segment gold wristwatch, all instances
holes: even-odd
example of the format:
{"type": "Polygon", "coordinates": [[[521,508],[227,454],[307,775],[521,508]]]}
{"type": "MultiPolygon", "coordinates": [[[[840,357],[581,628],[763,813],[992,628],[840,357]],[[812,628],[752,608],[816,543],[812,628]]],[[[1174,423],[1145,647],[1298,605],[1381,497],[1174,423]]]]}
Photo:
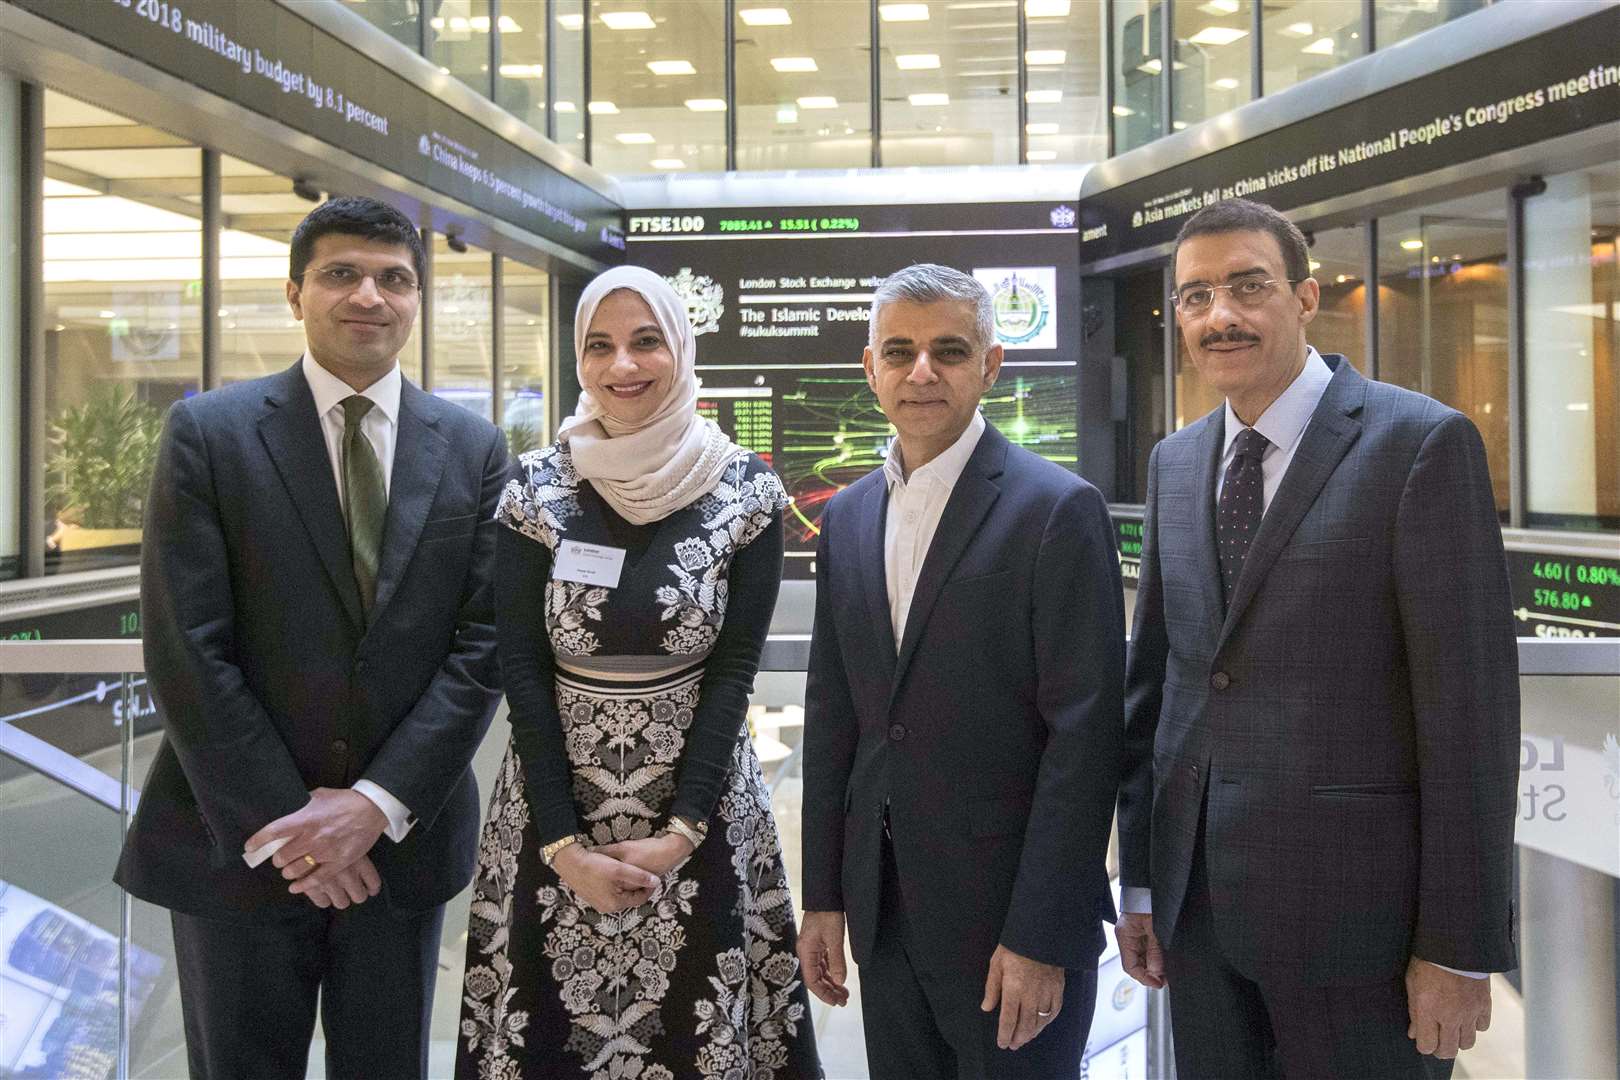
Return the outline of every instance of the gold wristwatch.
{"type": "Polygon", "coordinates": [[[544,846],[541,850],[541,857],[543,864],[547,867],[551,867],[558,854],[566,848],[577,843],[585,843],[587,838],[580,834],[571,834],[544,846]]]}
{"type": "Polygon", "coordinates": [[[706,838],[708,830],[708,825],[706,821],[696,821],[672,815],[662,833],[666,834],[673,833],[687,840],[695,850],[706,838]]]}

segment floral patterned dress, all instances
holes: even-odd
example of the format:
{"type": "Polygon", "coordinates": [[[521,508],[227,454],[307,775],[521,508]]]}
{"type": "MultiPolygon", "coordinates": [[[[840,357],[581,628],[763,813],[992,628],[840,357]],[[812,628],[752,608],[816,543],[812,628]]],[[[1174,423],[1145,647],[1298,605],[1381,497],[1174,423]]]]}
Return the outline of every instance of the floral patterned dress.
{"type": "Polygon", "coordinates": [[[760,535],[775,526],[775,576],[780,574],[780,511],[786,500],[780,482],[757,457],[738,460],[712,492],[638,533],[646,547],[629,551],[614,589],[557,579],[550,557],[566,539],[618,547],[627,527],[577,474],[565,446],[524,453],[497,515],[545,560],[543,586],[533,586],[536,622],[542,601],[556,711],[545,719],[560,731],[568,768],[546,792],[525,793],[538,774],[519,755],[519,694],[512,684],[514,738],[502,765],[481,841],[469,933],[456,1075],[483,1078],[579,1077],[594,1080],[784,1080],[821,1075],[796,955],[792,902],[761,766],[734,710],[722,732],[714,798],[707,839],[640,908],[601,915],[577,897],[539,857],[548,835],[534,816],[574,821],[594,845],[649,836],[668,820],[685,756],[699,741],[705,668],[721,639],[729,600],[736,611],[746,598],[730,595],[734,565],[760,535]],[[572,802],[573,818],[555,812],[560,791],[572,802]]]}

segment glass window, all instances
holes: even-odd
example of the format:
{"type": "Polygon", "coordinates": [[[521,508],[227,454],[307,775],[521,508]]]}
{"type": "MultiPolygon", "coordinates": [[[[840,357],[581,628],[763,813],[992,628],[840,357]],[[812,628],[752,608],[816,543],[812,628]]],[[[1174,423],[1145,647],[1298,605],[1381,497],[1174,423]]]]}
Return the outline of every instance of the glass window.
{"type": "Polygon", "coordinates": [[[420,0],[341,0],[345,7],[382,29],[416,53],[420,48],[420,0]]]}
{"type": "Polygon", "coordinates": [[[1108,156],[1107,140],[1104,6],[1085,0],[1025,0],[1029,59],[1027,112],[1029,161],[1099,162],[1108,156]]]}
{"type": "Polygon", "coordinates": [[[1366,44],[1361,33],[1362,17],[1362,0],[1269,0],[1262,6],[1263,68],[1263,93],[1272,94],[1338,66],[1365,53],[1366,44]]]}
{"type": "Polygon", "coordinates": [[[489,419],[493,419],[492,265],[490,253],[470,246],[463,252],[452,251],[446,237],[435,233],[431,252],[433,317],[432,321],[433,393],[489,419]]]}
{"type": "Polygon", "coordinates": [[[442,72],[452,75],[487,97],[491,95],[490,48],[491,21],[489,0],[442,0],[434,6],[434,13],[429,19],[428,57],[442,72]]]}
{"type": "Polygon", "coordinates": [[[1252,8],[1250,0],[1209,0],[1197,5],[1184,4],[1174,7],[1175,57],[1173,67],[1173,127],[1177,130],[1236,108],[1252,99],[1252,8]]]}
{"type": "Polygon", "coordinates": [[[220,344],[218,372],[221,383],[249,380],[282,370],[298,359],[306,346],[301,326],[293,317],[286,298],[290,236],[294,228],[314,205],[291,193],[292,181],[239,159],[221,155],[221,205],[224,227],[220,241],[221,308],[219,318],[220,344]]]}
{"type": "Polygon", "coordinates": [[[1374,5],[1376,42],[1379,49],[1389,47],[1439,25],[1490,5],[1494,0],[1378,0],[1374,5]]]}
{"type": "Polygon", "coordinates": [[[198,390],[200,378],[201,226],[196,202],[201,186],[201,151],[184,140],[57,93],[47,93],[45,102],[44,375],[48,445],[46,451],[46,571],[52,573],[128,564],[137,561],[142,512],[166,406],[198,390]]]}
{"type": "Polygon", "coordinates": [[[550,281],[547,272],[502,256],[502,425],[513,455],[548,444],[550,437],[547,391],[550,362],[550,281]]]}
{"type": "Polygon", "coordinates": [[[1620,529],[1620,325],[1620,282],[1617,278],[1617,244],[1620,240],[1620,172],[1608,166],[1547,178],[1547,190],[1524,203],[1525,363],[1526,523],[1533,526],[1620,529]]]}
{"type": "Polygon", "coordinates": [[[500,59],[495,79],[496,103],[540,133],[546,132],[546,51],[547,45],[546,0],[503,0],[500,6],[499,28],[500,59]]]}
{"type": "Polygon", "coordinates": [[[1117,428],[1116,469],[1119,502],[1145,502],[1148,460],[1153,447],[1165,436],[1166,392],[1164,369],[1165,292],[1163,270],[1157,267],[1119,281],[1115,309],[1115,381],[1123,377],[1127,407],[1126,422],[1117,428]]]}
{"type": "Polygon", "coordinates": [[[1424,393],[1466,414],[1484,437],[1497,505],[1505,517],[1508,506],[1508,315],[1506,197],[1495,191],[1382,219],[1379,230],[1379,379],[1424,393]]]}
{"type": "MultiPolygon", "coordinates": [[[[739,169],[863,167],[871,164],[870,61],[870,8],[865,0],[738,0],[736,35],[737,160],[739,169]]],[[[925,10],[930,18],[943,14],[945,4],[905,4],[903,14],[912,17],[925,10]]]]}
{"type": "MultiPolygon", "coordinates": [[[[19,517],[21,494],[21,424],[16,422],[22,413],[18,316],[21,302],[18,254],[21,250],[20,222],[16,212],[0,213],[0,281],[0,417],[5,417],[0,423],[0,582],[22,573],[19,517]]],[[[19,125],[13,121],[0,125],[0,206],[11,208],[20,207],[21,153],[19,125]]],[[[20,84],[14,79],[0,74],[0,115],[9,119],[21,116],[20,84]]]]}
{"type": "Polygon", "coordinates": [[[554,24],[549,29],[557,35],[554,50],[554,127],[552,138],[561,147],[583,158],[585,154],[584,138],[585,102],[584,12],[586,0],[553,0],[554,24]]]}
{"type": "MultiPolygon", "coordinates": [[[[1015,4],[992,8],[975,5],[960,10],[946,4],[934,4],[926,20],[881,22],[882,163],[887,166],[927,165],[1016,164],[1018,159],[1017,120],[1017,17],[1015,4]]],[[[1043,70],[1059,71],[1064,62],[1060,51],[1042,54],[1043,70]]]]}
{"type": "Polygon", "coordinates": [[[593,0],[591,11],[591,120],[593,165],[612,174],[638,174],[684,170],[721,171],[726,165],[724,0],[640,0],[635,11],[626,11],[621,0],[593,0]]]}
{"type": "Polygon", "coordinates": [[[1161,0],[1115,0],[1113,6],[1114,103],[1112,107],[1114,151],[1117,155],[1162,136],[1162,81],[1161,19],[1165,17],[1165,7],[1161,0]]]}
{"type": "Polygon", "coordinates": [[[1320,304],[1316,318],[1306,327],[1307,342],[1321,353],[1342,353],[1364,375],[1370,371],[1371,353],[1366,340],[1366,228],[1358,226],[1317,232],[1310,248],[1310,270],[1320,287],[1320,304]]]}

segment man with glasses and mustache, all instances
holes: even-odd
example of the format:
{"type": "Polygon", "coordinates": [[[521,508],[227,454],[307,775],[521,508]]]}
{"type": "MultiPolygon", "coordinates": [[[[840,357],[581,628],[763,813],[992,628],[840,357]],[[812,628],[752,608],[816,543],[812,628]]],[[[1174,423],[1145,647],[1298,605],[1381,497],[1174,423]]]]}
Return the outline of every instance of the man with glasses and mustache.
{"type": "Polygon", "coordinates": [[[496,506],[506,475],[506,443],[493,424],[425,393],[403,377],[397,360],[417,317],[424,260],[420,236],[409,218],[373,199],[346,197],[312,210],[293,234],[286,294],[293,315],[304,324],[307,350],[292,368],[178,401],[168,414],[147,508],[141,583],[147,671],[165,732],[130,828],[116,878],[131,894],[171,910],[190,1073],[198,1078],[303,1077],[318,1006],[324,1028],[328,1077],[424,1077],[443,904],[471,881],[480,809],[470,763],[498,701],[491,584],[496,506]]]}
{"type": "Polygon", "coordinates": [[[1116,930],[1125,969],[1145,985],[1169,987],[1178,1076],[1186,1077],[1444,1077],[1490,1019],[1490,972],[1515,968],[1513,849],[1519,738],[1516,650],[1502,541],[1482,439],[1466,417],[1422,395],[1362,378],[1344,356],[1319,354],[1305,339],[1320,300],[1302,233],[1272,208],[1231,199],[1194,214],[1176,239],[1173,298],[1186,347],[1201,377],[1227,397],[1222,407],[1159,443],[1149,463],[1144,547],[1127,678],[1127,768],[1118,803],[1123,914],[1116,930]]]}

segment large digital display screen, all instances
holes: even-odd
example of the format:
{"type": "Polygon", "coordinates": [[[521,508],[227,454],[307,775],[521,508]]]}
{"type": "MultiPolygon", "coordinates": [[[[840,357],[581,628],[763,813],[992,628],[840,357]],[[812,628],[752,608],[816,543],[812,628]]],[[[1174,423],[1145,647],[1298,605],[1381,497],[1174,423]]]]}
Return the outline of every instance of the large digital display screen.
{"type": "Polygon", "coordinates": [[[698,338],[699,408],[738,442],[766,458],[781,476],[792,499],[788,514],[788,577],[811,578],[822,507],[837,491],[882,465],[894,433],[867,384],[861,365],[874,290],[886,275],[917,262],[937,262],[976,276],[992,294],[997,338],[1006,350],[1000,378],[981,403],[985,418],[1012,441],[1077,472],[1078,244],[1073,206],[1049,201],[959,205],[726,208],[628,214],[629,261],[663,274],[685,298],[698,338]]]}

